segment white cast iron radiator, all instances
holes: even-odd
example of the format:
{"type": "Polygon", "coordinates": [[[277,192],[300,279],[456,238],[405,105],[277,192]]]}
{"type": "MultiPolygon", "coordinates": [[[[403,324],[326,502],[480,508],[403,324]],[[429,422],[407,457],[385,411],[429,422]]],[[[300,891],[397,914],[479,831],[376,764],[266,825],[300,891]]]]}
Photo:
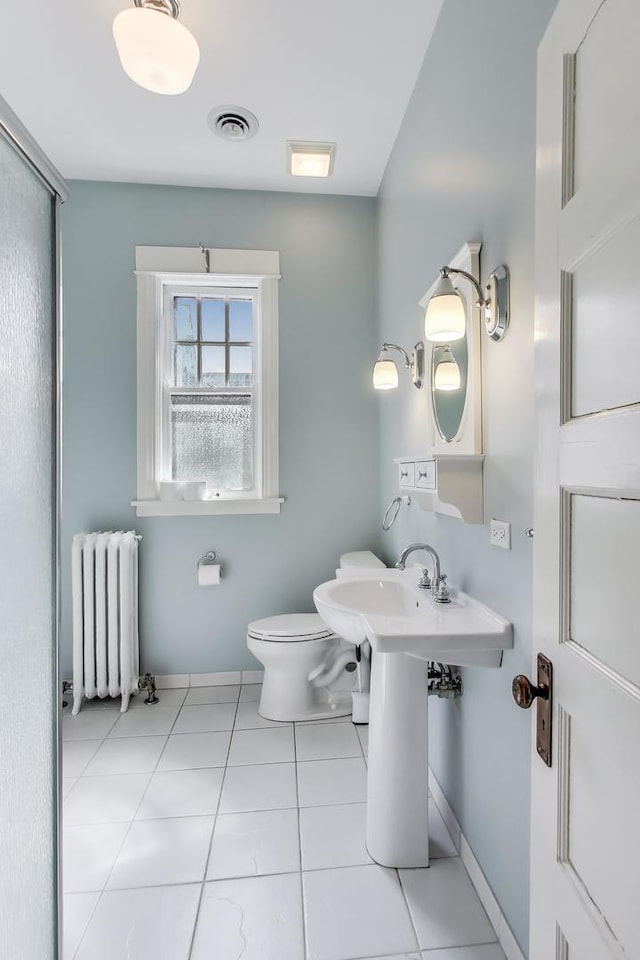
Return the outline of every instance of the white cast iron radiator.
{"type": "Polygon", "coordinates": [[[138,689],[139,663],[138,604],[138,537],[134,531],[81,533],[74,536],[72,546],[73,656],[73,715],[79,712],[83,696],[89,698],[122,697],[121,713],[127,711],[130,695],[138,689]]]}

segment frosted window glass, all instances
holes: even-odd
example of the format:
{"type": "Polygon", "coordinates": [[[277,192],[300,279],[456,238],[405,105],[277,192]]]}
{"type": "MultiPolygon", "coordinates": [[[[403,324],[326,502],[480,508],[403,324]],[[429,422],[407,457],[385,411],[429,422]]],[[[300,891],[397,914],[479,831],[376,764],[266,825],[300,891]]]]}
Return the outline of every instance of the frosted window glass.
{"type": "Polygon", "coordinates": [[[215,341],[224,342],[225,338],[225,301],[220,299],[202,298],[202,339],[208,341],[215,341]]]}
{"type": "Polygon", "coordinates": [[[249,387],[253,385],[252,361],[252,348],[248,346],[231,346],[229,351],[230,355],[230,360],[229,385],[233,387],[249,387]]]}
{"type": "Polygon", "coordinates": [[[174,347],[174,385],[179,387],[194,386],[198,385],[197,366],[197,347],[193,345],[176,344],[174,347]]]}
{"type": "Polygon", "coordinates": [[[197,302],[196,298],[179,297],[174,297],[174,332],[173,339],[179,341],[192,341],[196,340],[198,336],[197,323],[197,302]]]}
{"type": "Polygon", "coordinates": [[[217,490],[232,491],[250,490],[253,486],[253,414],[252,397],[247,395],[221,396],[205,396],[173,395],[171,410],[172,448],[172,479],[177,480],[206,480],[214,494],[217,490]]]}
{"type": "Polygon", "coordinates": [[[55,911],[55,729],[56,701],[54,659],[54,460],[55,424],[53,420],[54,366],[54,285],[53,200],[46,188],[12,147],[0,136],[0,333],[1,353],[0,408],[0,673],[4,695],[0,699],[0,955],[28,960],[54,957],[55,911]]]}
{"type": "Polygon", "coordinates": [[[202,386],[225,386],[225,350],[224,346],[202,346],[202,386]]]}
{"type": "Polygon", "coordinates": [[[252,302],[247,300],[231,300],[229,304],[229,339],[232,341],[252,341],[252,302]]]}

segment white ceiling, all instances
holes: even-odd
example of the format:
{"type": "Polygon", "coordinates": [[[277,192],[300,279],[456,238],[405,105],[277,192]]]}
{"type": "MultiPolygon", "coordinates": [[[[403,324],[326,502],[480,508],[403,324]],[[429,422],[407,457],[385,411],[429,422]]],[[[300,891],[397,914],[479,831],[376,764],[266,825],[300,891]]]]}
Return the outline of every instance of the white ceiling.
{"type": "Polygon", "coordinates": [[[65,178],[109,180],[375,196],[444,0],[183,0],[181,20],[195,35],[201,48],[201,62],[190,90],[178,97],[157,96],[139,88],[123,74],[110,31],[114,16],[133,0],[12,0],[4,5],[0,33],[0,91],[65,178]],[[337,141],[335,172],[326,180],[292,178],[286,171],[285,140],[337,141]],[[238,104],[257,114],[261,129],[254,139],[238,143],[223,141],[209,130],[206,119],[211,108],[224,104],[238,104]]]}

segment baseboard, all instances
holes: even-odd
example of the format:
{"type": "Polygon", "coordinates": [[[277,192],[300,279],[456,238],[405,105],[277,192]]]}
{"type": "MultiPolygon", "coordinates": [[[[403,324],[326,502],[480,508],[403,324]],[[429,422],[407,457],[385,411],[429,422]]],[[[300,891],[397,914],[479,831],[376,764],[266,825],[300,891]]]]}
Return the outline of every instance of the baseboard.
{"type": "Polygon", "coordinates": [[[155,677],[157,689],[168,689],[192,687],[227,685],[238,685],[242,683],[254,684],[262,682],[264,670],[244,670],[242,671],[234,671],[211,673],[181,674],[169,675],[159,675],[155,677]]]}
{"type": "Polygon", "coordinates": [[[508,960],[526,960],[495,897],[473,852],[431,768],[429,774],[429,786],[432,797],[445,823],[458,850],[463,864],[480,899],[498,938],[500,945],[508,960]]]}

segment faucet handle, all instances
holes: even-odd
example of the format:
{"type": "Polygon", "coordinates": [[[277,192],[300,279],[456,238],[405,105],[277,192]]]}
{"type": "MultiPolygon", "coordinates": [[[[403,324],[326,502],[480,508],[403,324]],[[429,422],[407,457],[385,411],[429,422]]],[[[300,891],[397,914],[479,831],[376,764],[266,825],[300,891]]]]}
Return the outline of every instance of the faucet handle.
{"type": "Polygon", "coordinates": [[[432,586],[432,582],[428,568],[424,567],[420,567],[421,576],[418,582],[418,587],[422,589],[431,589],[432,586]]]}
{"type": "Polygon", "coordinates": [[[451,601],[449,590],[446,583],[447,578],[447,574],[442,574],[436,587],[434,598],[435,601],[439,603],[450,603],[451,601]]]}

